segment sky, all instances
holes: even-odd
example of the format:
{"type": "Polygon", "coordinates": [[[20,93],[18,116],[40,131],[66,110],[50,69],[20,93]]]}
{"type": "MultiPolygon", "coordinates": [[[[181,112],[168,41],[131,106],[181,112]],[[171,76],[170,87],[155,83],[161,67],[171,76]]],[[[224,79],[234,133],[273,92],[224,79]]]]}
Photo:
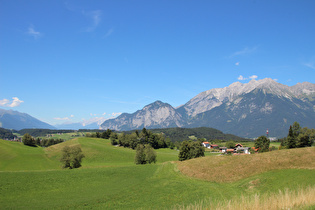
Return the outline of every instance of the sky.
{"type": "Polygon", "coordinates": [[[28,114],[52,125],[98,118],[106,119],[116,117],[121,113],[132,113],[157,100],[168,103],[175,107],[182,105],[201,92],[214,88],[222,88],[238,81],[246,83],[253,79],[271,78],[283,84],[290,86],[307,81],[315,84],[315,0],[206,0],[202,1],[182,0],[96,0],[92,1],[82,0],[27,0],[0,0],[0,108],[14,110],[28,114]]]}

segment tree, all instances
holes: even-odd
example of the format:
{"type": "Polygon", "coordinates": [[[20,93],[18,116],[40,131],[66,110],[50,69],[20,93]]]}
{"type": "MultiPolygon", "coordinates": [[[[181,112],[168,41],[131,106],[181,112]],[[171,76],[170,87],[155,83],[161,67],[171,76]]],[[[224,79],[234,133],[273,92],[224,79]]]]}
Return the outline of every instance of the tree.
{"type": "Polygon", "coordinates": [[[257,151],[261,152],[265,152],[269,151],[270,140],[268,139],[264,136],[261,136],[255,140],[254,148],[255,146],[255,148],[259,148],[259,150],[257,151]]]}
{"type": "Polygon", "coordinates": [[[228,148],[235,148],[235,144],[236,145],[234,141],[230,141],[226,142],[225,146],[228,148]]]}
{"type": "Polygon", "coordinates": [[[71,169],[80,167],[82,159],[85,157],[83,153],[82,152],[81,148],[79,145],[75,145],[73,146],[65,146],[62,150],[62,156],[60,160],[63,165],[62,166],[63,168],[67,168],[71,169]]]}
{"type": "Polygon", "coordinates": [[[190,145],[190,152],[189,150],[190,156],[189,154],[190,158],[195,158],[204,156],[204,153],[205,149],[202,145],[201,142],[191,142],[190,145]]]}
{"type": "Polygon", "coordinates": [[[118,143],[118,137],[117,133],[112,132],[110,135],[109,139],[110,139],[112,145],[117,145],[118,143]]]}
{"type": "Polygon", "coordinates": [[[138,164],[143,164],[150,163],[148,164],[155,163],[156,163],[156,154],[154,150],[151,145],[147,144],[146,145],[140,144],[138,144],[136,148],[135,163],[138,164]]]}
{"type": "Polygon", "coordinates": [[[150,163],[156,163],[157,160],[156,157],[157,156],[155,151],[154,150],[151,145],[147,144],[146,146],[145,144],[145,148],[144,151],[146,163],[152,164],[150,163]]]}
{"type": "Polygon", "coordinates": [[[301,131],[301,128],[298,122],[294,122],[292,126],[292,133],[295,139],[298,137],[301,131]]]}
{"type": "Polygon", "coordinates": [[[204,148],[201,144],[200,142],[195,142],[183,141],[180,149],[179,156],[178,156],[180,161],[181,161],[185,160],[199,157],[204,156],[204,148]]]}
{"type": "Polygon", "coordinates": [[[181,161],[185,160],[190,159],[189,152],[190,151],[189,142],[187,141],[183,141],[181,146],[180,149],[179,155],[178,158],[179,156],[179,161],[181,161]]]}
{"type": "Polygon", "coordinates": [[[101,138],[106,139],[110,138],[110,136],[112,132],[110,129],[105,130],[107,131],[102,132],[101,137],[101,138]]]}
{"type": "Polygon", "coordinates": [[[146,160],[144,150],[144,145],[140,144],[138,146],[137,144],[135,159],[135,163],[138,164],[146,164],[146,160]]]}
{"type": "Polygon", "coordinates": [[[35,140],[30,134],[26,133],[25,133],[22,138],[22,141],[24,145],[30,146],[34,146],[34,147],[36,146],[36,142],[35,140]]]}
{"type": "Polygon", "coordinates": [[[288,135],[286,141],[286,148],[290,149],[291,148],[295,148],[296,146],[296,137],[294,135],[292,126],[290,126],[288,135]]]}
{"type": "Polygon", "coordinates": [[[310,144],[309,146],[310,140],[309,134],[308,136],[306,133],[305,133],[300,133],[298,137],[297,136],[296,147],[304,147],[311,146],[310,144]]]}

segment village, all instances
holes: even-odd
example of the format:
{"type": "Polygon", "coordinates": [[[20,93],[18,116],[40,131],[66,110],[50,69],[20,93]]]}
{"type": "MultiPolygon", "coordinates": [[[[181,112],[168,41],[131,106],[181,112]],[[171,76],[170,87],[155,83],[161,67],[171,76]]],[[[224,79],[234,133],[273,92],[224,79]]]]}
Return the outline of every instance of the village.
{"type": "Polygon", "coordinates": [[[241,144],[239,143],[235,144],[234,148],[222,147],[216,144],[211,144],[208,142],[202,142],[202,145],[206,148],[211,152],[215,152],[223,154],[227,154],[240,155],[250,154],[254,152],[256,153],[259,150],[254,147],[245,147],[241,144]]]}

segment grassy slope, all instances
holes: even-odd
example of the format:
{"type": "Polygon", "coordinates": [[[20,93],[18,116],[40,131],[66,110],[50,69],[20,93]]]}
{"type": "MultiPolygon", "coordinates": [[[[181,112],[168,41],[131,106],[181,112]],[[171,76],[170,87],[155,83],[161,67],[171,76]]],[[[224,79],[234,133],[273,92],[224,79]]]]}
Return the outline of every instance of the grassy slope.
{"type": "Polygon", "coordinates": [[[60,163],[47,157],[43,148],[37,147],[32,147],[24,146],[23,143],[0,140],[0,171],[12,171],[35,170],[40,170],[59,169],[60,163]]]}
{"type": "MultiPolygon", "coordinates": [[[[169,149],[157,150],[159,163],[154,165],[133,165],[134,151],[129,149],[110,146],[109,141],[100,139],[79,138],[44,149],[27,147],[14,142],[6,142],[0,141],[0,188],[0,198],[1,208],[7,209],[12,208],[26,209],[61,208],[123,208],[172,208],[175,204],[185,205],[208,198],[215,200],[228,199],[242,194],[247,195],[258,192],[263,193],[276,192],[280,189],[290,188],[294,189],[300,186],[315,185],[314,170],[300,169],[275,170],[253,176],[230,183],[220,183],[204,181],[190,178],[181,174],[177,169],[176,164],[165,161],[177,160],[177,152],[169,149]],[[82,150],[86,156],[81,169],[69,170],[55,170],[50,171],[46,169],[55,169],[59,163],[60,151],[64,144],[81,144],[82,150]],[[40,153],[39,159],[43,159],[55,164],[37,171],[9,172],[13,170],[2,166],[22,159],[29,160],[34,152],[40,153]],[[10,160],[3,158],[4,151],[7,151],[5,157],[13,153],[17,154],[18,160],[12,155],[10,160]]],[[[38,162],[33,158],[25,164],[32,171],[38,162]]],[[[17,170],[20,164],[16,164],[13,168],[17,170]]]]}
{"type": "Polygon", "coordinates": [[[306,148],[276,151],[259,154],[232,156],[224,156],[206,157],[180,162],[178,162],[178,166],[181,172],[189,176],[205,180],[218,182],[235,181],[268,171],[280,169],[300,168],[307,169],[315,169],[315,147],[310,147],[306,148]]]}

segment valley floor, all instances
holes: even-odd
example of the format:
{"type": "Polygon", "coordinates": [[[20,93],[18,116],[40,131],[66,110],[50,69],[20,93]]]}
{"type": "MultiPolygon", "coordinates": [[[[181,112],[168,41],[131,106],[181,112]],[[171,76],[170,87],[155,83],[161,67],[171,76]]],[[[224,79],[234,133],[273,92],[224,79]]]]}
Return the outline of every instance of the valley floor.
{"type": "MultiPolygon", "coordinates": [[[[243,196],[250,196],[256,194],[267,195],[288,189],[292,191],[315,186],[315,169],[275,169],[252,175],[235,181],[223,182],[209,181],[192,178],[181,173],[178,168],[177,151],[166,149],[157,150],[158,163],[150,165],[134,165],[134,159],[135,151],[125,148],[111,146],[108,140],[87,138],[80,138],[47,148],[31,148],[15,142],[7,142],[0,140],[0,197],[1,209],[75,209],[79,208],[134,209],[140,208],[145,209],[161,209],[184,208],[192,204],[204,208],[210,204],[203,206],[199,203],[209,199],[213,203],[237,199],[243,196]],[[80,144],[85,155],[82,168],[71,170],[64,170],[60,169],[58,161],[63,144],[80,144]],[[38,162],[40,166],[36,168],[38,162]]],[[[199,159],[211,161],[212,156],[199,159]]]]}

